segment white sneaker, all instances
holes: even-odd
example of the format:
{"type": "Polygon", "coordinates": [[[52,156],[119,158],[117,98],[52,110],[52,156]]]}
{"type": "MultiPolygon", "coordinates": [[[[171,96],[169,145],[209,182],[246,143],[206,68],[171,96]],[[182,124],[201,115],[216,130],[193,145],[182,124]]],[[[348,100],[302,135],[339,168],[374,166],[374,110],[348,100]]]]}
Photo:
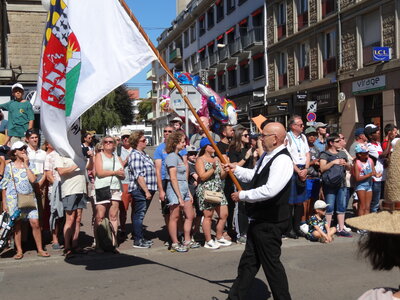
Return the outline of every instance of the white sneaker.
{"type": "MultiPolygon", "coordinates": [[[[348,227],[344,225],[344,226],[343,230],[347,232],[351,232],[352,231],[350,227],[349,229],[348,227]]],[[[339,225],[338,223],[336,229],[337,227],[337,231],[339,231],[339,225]]]]}
{"type": "Polygon", "coordinates": [[[217,239],[216,242],[220,244],[220,246],[229,246],[233,243],[232,242],[228,240],[223,237],[221,239],[217,239]]]}
{"type": "Polygon", "coordinates": [[[208,249],[219,249],[220,245],[220,244],[212,239],[211,240],[205,243],[204,247],[208,249]]]}

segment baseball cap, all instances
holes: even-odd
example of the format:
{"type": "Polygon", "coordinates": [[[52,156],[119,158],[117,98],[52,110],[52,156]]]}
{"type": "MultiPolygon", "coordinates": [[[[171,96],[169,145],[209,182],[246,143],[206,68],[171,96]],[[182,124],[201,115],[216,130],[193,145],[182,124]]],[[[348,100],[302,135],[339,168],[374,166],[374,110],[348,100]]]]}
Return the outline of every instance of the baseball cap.
{"type": "Polygon", "coordinates": [[[209,139],[207,138],[202,138],[200,142],[200,148],[202,148],[208,145],[211,145],[211,143],[209,139]]]}
{"type": "Polygon", "coordinates": [[[355,131],[355,137],[357,137],[363,134],[364,134],[364,128],[357,128],[355,131]]]}
{"type": "Polygon", "coordinates": [[[122,130],[120,135],[121,137],[124,136],[130,136],[131,134],[131,130],[125,129],[123,130],[122,130]]]}
{"type": "Polygon", "coordinates": [[[308,127],[305,131],[305,133],[306,135],[314,133],[315,134],[317,134],[316,129],[313,127],[308,127]]]}
{"type": "Polygon", "coordinates": [[[369,151],[367,147],[363,144],[357,144],[355,147],[355,153],[368,153],[369,151]]]}
{"type": "Polygon", "coordinates": [[[176,122],[183,123],[182,119],[180,117],[176,117],[174,118],[173,118],[171,122],[176,122]]]}
{"type": "Polygon", "coordinates": [[[317,122],[316,121],[315,126],[316,129],[321,128],[327,127],[327,124],[325,124],[327,123],[317,122]]]}
{"type": "Polygon", "coordinates": [[[21,141],[16,141],[11,147],[11,151],[23,148],[23,147],[26,148],[27,148],[27,145],[21,141]]]}
{"type": "Polygon", "coordinates": [[[11,90],[13,93],[14,89],[18,88],[22,90],[24,90],[24,88],[22,84],[18,83],[14,84],[11,88],[11,90]]]}
{"type": "Polygon", "coordinates": [[[314,209],[324,209],[328,206],[330,205],[326,203],[322,200],[317,200],[314,204],[314,209]]]}
{"type": "Polygon", "coordinates": [[[400,139],[400,138],[395,138],[391,141],[391,145],[392,147],[391,152],[393,152],[394,147],[395,149],[396,144],[400,139]]]}
{"type": "Polygon", "coordinates": [[[379,129],[379,127],[373,124],[369,124],[365,126],[364,133],[367,137],[368,136],[372,134],[377,132],[379,129]]]}
{"type": "Polygon", "coordinates": [[[197,148],[193,145],[188,145],[187,147],[186,145],[186,150],[188,153],[191,152],[196,152],[196,153],[198,152],[197,148]]]}

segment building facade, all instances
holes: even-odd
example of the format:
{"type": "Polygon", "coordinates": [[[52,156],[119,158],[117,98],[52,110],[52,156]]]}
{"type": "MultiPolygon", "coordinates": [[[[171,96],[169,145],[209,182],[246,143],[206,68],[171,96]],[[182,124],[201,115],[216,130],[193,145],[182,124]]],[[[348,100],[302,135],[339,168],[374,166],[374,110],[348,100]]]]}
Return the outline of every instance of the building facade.
{"type": "MultiPolygon", "coordinates": [[[[264,100],[266,83],[265,38],[265,7],[264,0],[192,0],[180,14],[171,22],[172,26],[163,32],[158,39],[158,49],[171,70],[188,72],[194,75],[198,75],[223,97],[234,100],[238,107],[239,122],[248,126],[250,125],[250,118],[253,114],[257,115],[265,109],[264,100]]],[[[168,92],[164,84],[170,80],[165,72],[158,63],[154,63],[147,78],[155,82],[154,87],[159,101],[168,92]]],[[[160,111],[156,110],[155,122],[158,131],[167,124],[171,117],[160,111]]]]}

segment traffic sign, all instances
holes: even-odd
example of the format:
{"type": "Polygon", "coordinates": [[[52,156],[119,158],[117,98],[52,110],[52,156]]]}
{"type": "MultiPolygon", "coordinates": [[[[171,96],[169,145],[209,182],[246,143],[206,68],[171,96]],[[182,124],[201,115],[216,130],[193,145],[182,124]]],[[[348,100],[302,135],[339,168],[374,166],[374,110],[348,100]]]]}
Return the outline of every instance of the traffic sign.
{"type": "Polygon", "coordinates": [[[312,112],[308,112],[306,117],[307,119],[307,121],[312,122],[316,121],[316,113],[312,112]]]}
{"type": "Polygon", "coordinates": [[[307,112],[314,112],[314,114],[317,110],[317,101],[307,101],[307,112]]]}

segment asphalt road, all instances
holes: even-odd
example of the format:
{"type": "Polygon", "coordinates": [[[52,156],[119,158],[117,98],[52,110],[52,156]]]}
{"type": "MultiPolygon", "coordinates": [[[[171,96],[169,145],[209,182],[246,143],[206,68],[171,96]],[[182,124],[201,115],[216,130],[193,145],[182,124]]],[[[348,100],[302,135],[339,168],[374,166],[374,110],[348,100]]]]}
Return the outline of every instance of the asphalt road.
{"type": "MultiPolygon", "coordinates": [[[[46,246],[52,256],[46,259],[37,257],[35,250],[28,250],[21,261],[16,261],[12,258],[13,252],[8,250],[2,254],[0,260],[0,300],[27,299],[141,299],[149,300],[168,299],[226,299],[228,291],[236,276],[237,267],[244,245],[235,245],[216,250],[210,250],[203,248],[191,250],[187,253],[170,253],[163,244],[167,237],[160,211],[158,199],[156,194],[145,219],[146,237],[152,239],[155,243],[151,249],[133,249],[131,240],[126,241],[119,247],[121,254],[97,254],[93,252],[75,257],[66,262],[60,251],[55,251],[46,246]]],[[[373,272],[366,261],[357,257],[357,235],[353,238],[336,238],[332,244],[326,245],[308,242],[304,239],[283,241],[282,258],[288,277],[292,299],[321,299],[325,300],[356,299],[365,291],[373,287],[383,286],[398,287],[400,279],[398,270],[387,272],[373,272]]],[[[261,269],[255,280],[248,299],[260,300],[271,299],[264,273],[261,269]]],[[[90,246],[92,242],[92,231],[90,225],[91,209],[84,210],[82,232],[80,238],[83,246],[90,246]]]]}

